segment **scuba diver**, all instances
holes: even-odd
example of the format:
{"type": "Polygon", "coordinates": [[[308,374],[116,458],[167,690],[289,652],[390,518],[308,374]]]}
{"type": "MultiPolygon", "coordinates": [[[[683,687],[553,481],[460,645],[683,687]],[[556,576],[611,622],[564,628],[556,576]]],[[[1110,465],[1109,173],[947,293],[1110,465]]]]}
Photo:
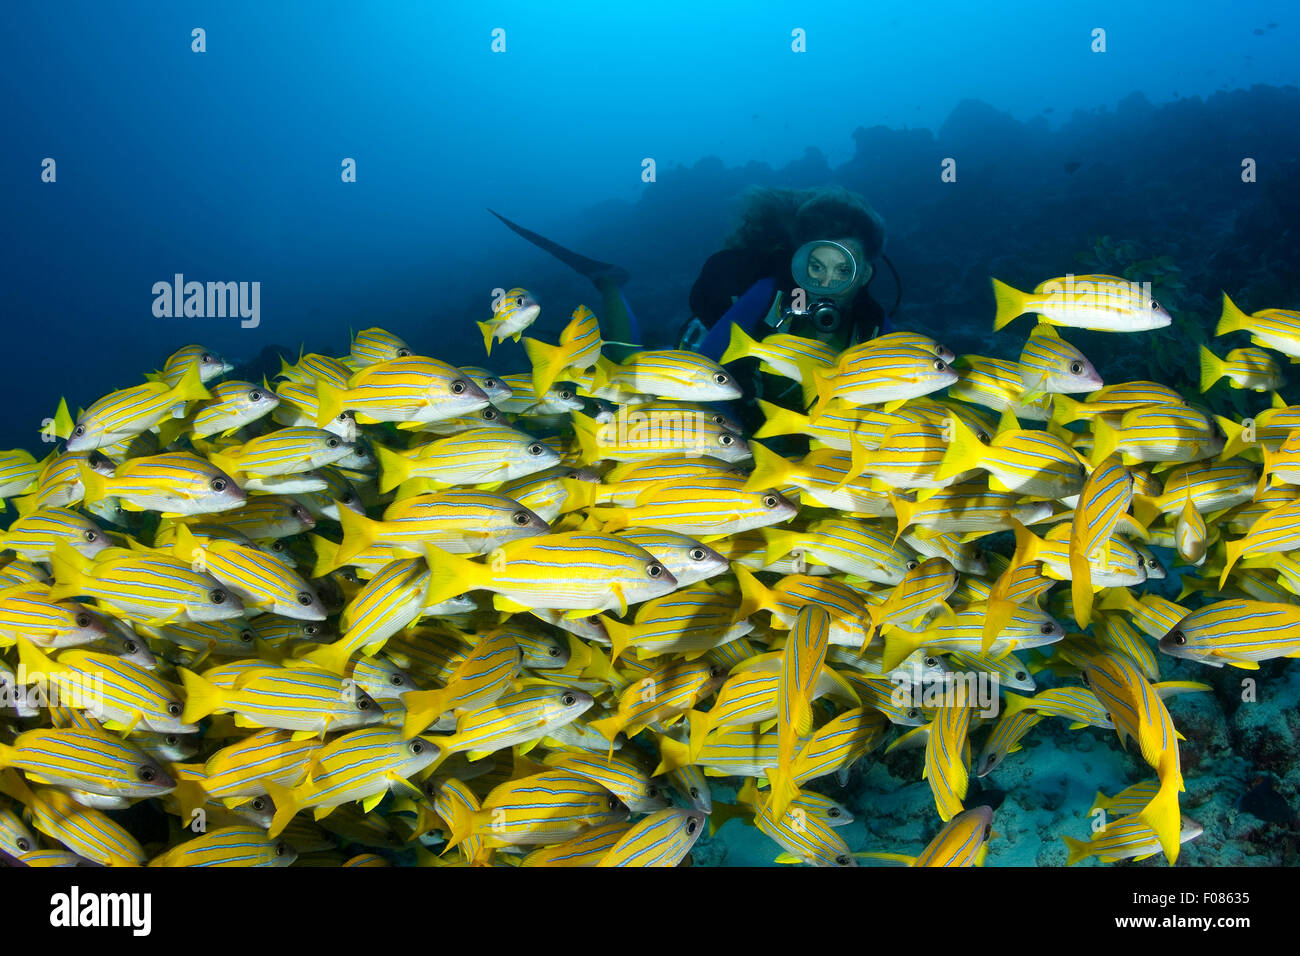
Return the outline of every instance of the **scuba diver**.
{"type": "MultiPolygon", "coordinates": [[[[763,187],[748,191],[740,224],[723,249],[707,259],[690,293],[691,318],[680,330],[677,346],[719,360],[729,345],[732,322],[756,339],[778,332],[818,339],[839,350],[890,330],[889,313],[870,295],[878,258],[890,268],[897,292],[890,315],[901,301],[901,283],[883,250],[885,234],[883,219],[859,197],[839,187],[799,189],[763,187]]],[[[619,267],[577,254],[488,210],[511,229],[589,278],[602,295],[601,327],[607,354],[619,360],[642,346],[639,325],[620,289],[629,275],[619,267]]],[[[754,398],[763,397],[781,404],[798,397],[798,383],[761,373],[753,360],[741,360],[753,369],[736,376],[748,399],[736,411],[749,433],[762,422],[754,398]]]]}
{"type": "Polygon", "coordinates": [[[679,345],[717,360],[727,348],[732,322],[757,339],[777,331],[819,340],[841,350],[888,330],[889,316],[869,291],[876,273],[875,260],[882,259],[893,270],[883,252],[885,234],[883,220],[862,199],[844,189],[831,187],[811,189],[754,189],[748,194],[740,225],[724,249],[707,259],[689,295],[693,317],[682,329],[679,345]]]}

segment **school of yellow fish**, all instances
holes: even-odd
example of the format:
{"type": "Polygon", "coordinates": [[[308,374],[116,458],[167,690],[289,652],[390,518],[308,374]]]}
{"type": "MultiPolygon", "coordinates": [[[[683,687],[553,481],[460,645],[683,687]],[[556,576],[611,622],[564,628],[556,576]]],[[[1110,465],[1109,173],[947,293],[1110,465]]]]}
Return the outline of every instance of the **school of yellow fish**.
{"type": "MultiPolygon", "coordinates": [[[[983,864],[997,813],[967,800],[969,781],[1013,759],[1037,723],[1050,717],[1116,734],[1150,772],[1092,807],[1108,822],[1084,840],[1062,832],[1070,862],[1176,856],[1202,829],[1180,811],[1179,733],[1166,701],[1209,685],[1160,679],[1162,653],[1220,668],[1300,655],[1300,410],[1277,397],[1252,420],[1228,421],[1154,381],[1107,383],[1059,330],[1082,328],[1134,335],[1173,321],[1141,286],[1112,276],[1062,276],[1025,293],[995,279],[996,328],[1035,315],[1018,362],[954,354],[922,334],[894,331],[838,352],[815,340],[734,328],[721,364],[687,351],[642,349],[614,362],[591,310],[578,306],[556,343],[524,336],[541,311],[526,289],[512,289],[480,326],[486,348],[520,338],[532,368],[514,376],[443,363],[377,327],[356,334],[347,355],[302,354],[271,382],[229,381],[230,364],[199,346],[185,346],[139,384],[102,397],[73,417],[62,403],[46,434],[64,441],[41,462],[22,449],[0,453],[0,491],[14,517],[0,538],[0,851],[9,865],[241,866],[352,865],[679,866],[703,832],[738,816],[770,838],[777,862],[833,866],[983,864]],[[817,790],[874,752],[920,746],[936,814],[928,846],[848,846],[839,833],[852,811],[817,790]],[[803,398],[799,409],[761,401],[765,424],[747,438],[725,403],[747,398],[727,366],[748,359],[803,398]],[[1166,572],[1150,547],[1168,548],[1186,566],[1180,605],[1143,586],[1166,572]],[[736,794],[714,803],[711,781],[736,794]]],[[[1300,362],[1300,312],[1243,312],[1226,296],[1217,334],[1251,338],[1222,357],[1202,349],[1202,385],[1271,391],[1284,383],[1274,352],[1300,362]]]]}

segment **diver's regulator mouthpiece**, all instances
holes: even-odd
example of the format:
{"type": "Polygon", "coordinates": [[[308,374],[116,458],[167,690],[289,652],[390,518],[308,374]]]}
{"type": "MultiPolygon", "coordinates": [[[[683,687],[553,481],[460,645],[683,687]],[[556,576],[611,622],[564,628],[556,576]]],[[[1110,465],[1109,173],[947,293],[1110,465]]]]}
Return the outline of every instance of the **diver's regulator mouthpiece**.
{"type": "Polygon", "coordinates": [[[815,240],[800,247],[793,256],[791,265],[792,275],[798,288],[803,290],[812,300],[802,309],[786,309],[781,316],[781,327],[788,327],[797,318],[806,319],[816,331],[826,333],[837,331],[843,321],[843,311],[837,297],[852,289],[863,273],[869,281],[872,272],[870,264],[859,264],[854,254],[846,245],[830,240],[815,240]]]}

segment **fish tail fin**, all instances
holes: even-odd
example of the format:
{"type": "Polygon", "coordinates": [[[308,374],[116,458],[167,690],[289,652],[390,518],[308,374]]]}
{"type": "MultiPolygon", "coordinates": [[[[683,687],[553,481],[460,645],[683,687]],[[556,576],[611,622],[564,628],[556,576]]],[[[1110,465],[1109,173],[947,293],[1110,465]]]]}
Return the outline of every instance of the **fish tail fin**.
{"type": "Polygon", "coordinates": [[[437,604],[481,586],[485,581],[486,567],[459,556],[451,554],[431,545],[426,545],[426,559],[431,573],[425,605],[437,604]]]}
{"type": "Polygon", "coordinates": [[[409,692],[402,697],[406,712],[403,725],[403,739],[410,739],[423,732],[445,711],[446,687],[431,690],[409,692]]]}
{"type": "Polygon", "coordinates": [[[1060,393],[1053,395],[1051,415],[1049,421],[1054,424],[1062,427],[1085,416],[1079,410],[1080,402],[1060,393]]]}
{"type": "Polygon", "coordinates": [[[451,801],[451,819],[447,820],[450,830],[450,837],[442,853],[444,853],[454,848],[473,836],[476,810],[462,800],[457,799],[451,801]]]}
{"type": "MultiPolygon", "coordinates": [[[[834,389],[834,377],[832,373],[820,367],[808,369],[805,375],[805,380],[811,377],[815,398],[811,410],[811,417],[815,419],[822,412],[833,397],[834,389]]],[[[805,404],[807,404],[807,396],[805,396],[805,404]]]]}
{"type": "Polygon", "coordinates": [[[42,674],[51,678],[67,668],[62,668],[39,648],[25,637],[19,636],[15,639],[18,645],[20,663],[26,672],[28,679],[34,680],[42,674]]]}
{"type": "Polygon", "coordinates": [[[340,676],[346,676],[348,672],[348,666],[355,649],[351,647],[345,638],[341,638],[331,643],[318,646],[303,657],[323,669],[340,676]]]}
{"type": "Polygon", "coordinates": [[[171,392],[171,397],[178,403],[212,399],[212,395],[202,382],[200,376],[199,362],[195,360],[188,365],[175,388],[171,392]]]}
{"type": "Polygon", "coordinates": [[[1203,394],[1208,391],[1225,373],[1223,361],[1203,345],[1199,347],[1200,390],[1203,394]]]}
{"type": "Polygon", "coordinates": [[[1243,538],[1225,542],[1225,561],[1223,570],[1220,577],[1219,586],[1220,590],[1224,589],[1227,580],[1233,568],[1243,554],[1247,539],[1243,538]]]}
{"type": "Polygon", "coordinates": [[[481,321],[476,323],[482,333],[486,352],[488,356],[490,356],[494,340],[493,327],[490,322],[483,322],[481,321]]]}
{"type": "MultiPolygon", "coordinates": [[[[0,774],[0,792],[11,797],[25,806],[30,807],[35,803],[37,799],[34,793],[15,769],[4,769],[0,774]]],[[[13,747],[5,744],[0,744],[0,768],[7,768],[11,766],[15,752],[13,747]]]]}
{"type": "Polygon", "coordinates": [[[222,705],[222,693],[220,689],[203,678],[183,667],[178,667],[177,671],[181,678],[185,694],[185,707],[181,718],[183,723],[193,723],[211,714],[222,705]]]}
{"type": "MultiPolygon", "coordinates": [[[[308,540],[313,550],[314,560],[310,577],[315,578],[323,577],[340,566],[335,559],[337,553],[338,545],[320,535],[312,534],[308,536],[308,540]]],[[[340,512],[346,509],[341,508],[340,512]]]]}
{"type": "Polygon", "coordinates": [[[981,647],[981,653],[987,654],[1001,632],[1010,622],[1017,607],[1014,603],[1004,598],[989,598],[987,612],[984,620],[981,647]]]}
{"type": "Polygon", "coordinates": [[[410,479],[413,468],[413,462],[403,455],[377,443],[371,442],[379,466],[380,476],[379,486],[381,494],[392,490],[410,479]]]}
{"type": "Polygon", "coordinates": [[[739,622],[752,615],[764,607],[768,602],[768,590],[747,568],[739,564],[734,564],[733,568],[740,590],[741,600],[733,616],[733,622],[739,622]]]}
{"type": "Polygon", "coordinates": [[[632,626],[616,620],[608,615],[599,615],[610,639],[611,644],[610,663],[614,662],[626,652],[635,634],[635,630],[632,626]]]}
{"type": "Polygon", "coordinates": [[[693,709],[687,713],[688,729],[688,744],[689,764],[697,763],[706,741],[710,728],[710,720],[709,713],[693,709]]]}
{"type": "Polygon", "coordinates": [[[77,470],[84,489],[84,502],[88,504],[100,501],[109,496],[106,476],[86,466],[84,462],[77,461],[77,470]]]}
{"type": "Polygon", "coordinates": [[[268,829],[268,836],[272,838],[276,837],[287,827],[299,810],[299,801],[296,792],[271,779],[265,779],[262,784],[275,806],[275,810],[271,825],[268,829]]]}
{"type": "Polygon", "coordinates": [[[747,491],[760,491],[768,489],[776,489],[786,482],[793,468],[792,464],[786,459],[770,450],[757,441],[749,443],[754,465],[744,486],[747,491]]]}
{"type": "Polygon", "coordinates": [[[650,776],[659,776],[692,764],[689,745],[680,742],[664,734],[658,734],[657,738],[660,749],[660,761],[650,776]]]}
{"type": "Polygon", "coordinates": [[[1156,498],[1136,493],[1132,496],[1132,511],[1134,519],[1145,527],[1149,527],[1160,515],[1160,507],[1156,498]]]}
{"type": "Polygon", "coordinates": [[[767,768],[767,775],[770,785],[770,795],[768,803],[768,812],[773,820],[780,820],[785,813],[790,804],[800,796],[800,791],[795,783],[788,767],[778,767],[767,768]]]}
{"type": "Polygon", "coordinates": [[[1069,557],[1069,564],[1071,572],[1071,593],[1075,618],[1081,628],[1087,628],[1091,620],[1093,597],[1089,558],[1072,548],[1069,557]]]}
{"type": "Polygon", "coordinates": [[[52,420],[52,431],[55,436],[65,440],[69,438],[75,425],[68,408],[66,398],[61,397],[55,415],[52,420]]]}
{"type": "Polygon", "coordinates": [[[766,547],[764,555],[764,565],[771,565],[795,549],[799,534],[789,529],[770,527],[761,528],[761,533],[765,541],[766,547]]]}
{"type": "Polygon", "coordinates": [[[1094,444],[1090,460],[1094,467],[1098,465],[1115,452],[1119,439],[1118,429],[1099,417],[1093,421],[1094,444]]]}
{"type": "Polygon", "coordinates": [[[1250,317],[1234,304],[1228,295],[1224,291],[1222,312],[1215,331],[1215,337],[1228,334],[1235,331],[1248,329],[1250,317]]]}
{"type": "Polygon", "coordinates": [[[566,494],[565,500],[561,508],[561,513],[566,513],[593,506],[600,486],[598,483],[565,478],[561,478],[560,483],[566,494]]]}
{"type": "Polygon", "coordinates": [[[600,460],[604,455],[600,447],[600,430],[603,426],[595,419],[575,410],[571,412],[575,435],[578,441],[583,460],[588,462],[600,460]]]}
{"type": "Polygon", "coordinates": [[[792,410],[758,399],[758,405],[764,416],[764,422],[752,437],[758,438],[805,433],[811,420],[806,416],[792,410]]]}
{"type": "Polygon", "coordinates": [[[49,561],[55,582],[50,588],[48,596],[52,600],[56,601],[82,594],[87,580],[86,571],[90,561],[61,539],[56,541],[50,553],[49,561]]]}
{"type": "Polygon", "coordinates": [[[335,566],[345,564],[354,557],[374,545],[378,537],[379,522],[357,513],[346,507],[339,507],[339,520],[343,533],[342,540],[334,557],[335,566]]]}
{"type": "Polygon", "coordinates": [[[1028,295],[995,278],[991,278],[992,286],[996,302],[996,311],[993,327],[994,331],[1000,330],[1020,315],[1027,311],[1026,305],[1028,300],[1028,295]]]}
{"type": "Polygon", "coordinates": [[[532,378],[535,394],[539,400],[543,398],[566,364],[566,354],[561,346],[553,346],[530,337],[524,337],[523,342],[525,351],[533,367],[532,378]]]}
{"type": "Polygon", "coordinates": [[[731,322],[729,344],[717,362],[724,365],[742,358],[750,357],[757,343],[740,325],[731,322]]]}
{"type": "Polygon", "coordinates": [[[588,722],[588,726],[603,737],[612,744],[617,736],[621,729],[620,719],[616,714],[611,716],[588,722]]]}
{"type": "Polygon", "coordinates": [[[984,457],[986,449],[972,430],[960,417],[954,414],[947,417],[944,429],[944,435],[948,440],[941,463],[935,474],[935,480],[941,480],[977,468],[984,457]]]}
{"type": "Polygon", "coordinates": [[[1155,832],[1168,861],[1172,865],[1177,859],[1181,843],[1180,837],[1181,825],[1178,797],[1177,774],[1169,774],[1162,780],[1156,795],[1152,800],[1139,814],[1139,818],[1155,832]]]}
{"type": "Polygon", "coordinates": [[[1235,422],[1224,416],[1215,415],[1214,417],[1224,434],[1225,438],[1224,447],[1219,456],[1219,461],[1225,461],[1240,454],[1248,447],[1249,443],[1244,440],[1245,428],[1243,424],[1235,422]]]}
{"type": "Polygon", "coordinates": [[[322,379],[316,379],[315,389],[318,402],[316,418],[316,426],[322,427],[338,417],[344,410],[345,395],[344,390],[329,382],[322,379]]]}
{"type": "Polygon", "coordinates": [[[1090,845],[1087,841],[1081,840],[1067,835],[1062,837],[1067,847],[1067,866],[1071,866],[1088,857],[1090,853],[1090,845]]]}
{"type": "Polygon", "coordinates": [[[915,635],[897,628],[892,628],[884,632],[881,665],[882,673],[888,673],[894,670],[912,653],[924,644],[926,638],[923,634],[915,635]]]}

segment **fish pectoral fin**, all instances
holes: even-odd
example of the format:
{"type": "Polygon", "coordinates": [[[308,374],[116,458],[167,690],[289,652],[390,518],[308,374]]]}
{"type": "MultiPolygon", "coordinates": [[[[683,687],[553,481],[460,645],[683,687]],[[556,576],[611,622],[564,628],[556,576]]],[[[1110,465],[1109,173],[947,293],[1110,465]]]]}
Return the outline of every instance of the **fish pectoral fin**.
{"type": "Polygon", "coordinates": [[[362,808],[365,813],[369,813],[374,810],[387,794],[387,790],[382,790],[365,798],[361,802],[362,808]]]}

